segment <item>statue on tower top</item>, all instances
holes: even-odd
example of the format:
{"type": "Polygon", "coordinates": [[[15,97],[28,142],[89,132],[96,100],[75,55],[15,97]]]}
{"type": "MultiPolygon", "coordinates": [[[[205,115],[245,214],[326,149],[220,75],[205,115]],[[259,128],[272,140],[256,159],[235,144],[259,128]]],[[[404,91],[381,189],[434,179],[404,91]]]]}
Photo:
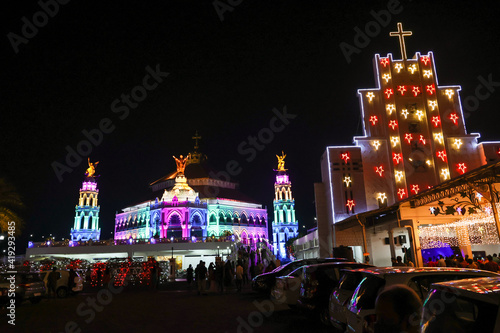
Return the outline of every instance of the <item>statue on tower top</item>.
{"type": "Polygon", "coordinates": [[[276,171],[286,171],[285,166],[285,162],[284,160],[286,156],[282,150],[282,155],[280,156],[276,155],[276,156],[278,159],[278,167],[276,171]]]}
{"type": "Polygon", "coordinates": [[[180,158],[176,158],[174,155],[173,158],[175,159],[177,168],[177,173],[179,173],[183,174],[186,166],[187,161],[189,157],[188,156],[184,157],[182,156],[184,155],[180,155],[180,158]]]}
{"type": "Polygon", "coordinates": [[[89,166],[86,171],[85,175],[88,177],[94,177],[95,173],[95,168],[99,163],[99,161],[92,163],[90,162],[90,158],[88,158],[88,164],[89,166]]]}

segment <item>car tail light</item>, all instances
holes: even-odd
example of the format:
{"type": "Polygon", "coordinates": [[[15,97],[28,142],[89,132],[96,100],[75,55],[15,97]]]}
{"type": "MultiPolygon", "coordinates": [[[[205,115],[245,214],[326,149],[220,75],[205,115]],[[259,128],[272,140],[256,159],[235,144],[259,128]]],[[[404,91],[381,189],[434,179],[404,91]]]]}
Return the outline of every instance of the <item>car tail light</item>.
{"type": "Polygon", "coordinates": [[[363,333],[373,333],[374,331],[374,324],[377,318],[375,314],[371,314],[364,317],[364,320],[363,333]]]}

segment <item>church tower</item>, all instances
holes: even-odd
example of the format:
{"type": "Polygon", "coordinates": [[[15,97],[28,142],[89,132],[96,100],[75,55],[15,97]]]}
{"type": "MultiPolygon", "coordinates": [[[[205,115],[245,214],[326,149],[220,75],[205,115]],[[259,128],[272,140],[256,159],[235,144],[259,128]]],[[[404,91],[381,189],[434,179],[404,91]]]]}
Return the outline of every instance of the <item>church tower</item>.
{"type": "Polygon", "coordinates": [[[286,155],[282,152],[282,156],[277,155],[278,161],[278,165],[276,179],[274,187],[275,189],[275,197],[273,201],[274,211],[274,220],[272,224],[273,232],[273,249],[274,255],[278,258],[287,258],[286,247],[286,242],[291,238],[298,236],[298,222],[295,217],[295,203],[292,195],[291,184],[287,171],[284,167],[286,155]]]}
{"type": "Polygon", "coordinates": [[[71,230],[71,237],[72,241],[86,241],[90,240],[97,241],[100,239],[99,216],[100,207],[98,204],[98,194],[97,183],[94,177],[95,171],[95,166],[100,162],[91,163],[89,159],[89,167],[86,173],[86,177],[82,184],[82,188],[80,190],[79,200],[78,204],[75,208],[75,215],[74,226],[71,230]]]}

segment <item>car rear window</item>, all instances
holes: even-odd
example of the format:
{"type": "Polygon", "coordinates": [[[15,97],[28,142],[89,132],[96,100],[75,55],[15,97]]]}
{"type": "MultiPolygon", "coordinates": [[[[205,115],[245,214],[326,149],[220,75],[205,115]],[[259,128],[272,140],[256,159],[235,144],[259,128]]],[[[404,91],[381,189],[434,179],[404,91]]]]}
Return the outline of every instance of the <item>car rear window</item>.
{"type": "Polygon", "coordinates": [[[374,276],[368,276],[363,279],[356,289],[351,299],[349,306],[350,311],[357,313],[359,311],[363,309],[375,309],[375,302],[380,290],[385,286],[385,280],[374,276]]]}
{"type": "Polygon", "coordinates": [[[431,284],[436,283],[457,280],[472,278],[477,278],[479,275],[460,274],[454,273],[448,274],[429,274],[418,276],[411,278],[408,284],[410,288],[414,289],[423,301],[427,296],[431,288],[431,284]]]}
{"type": "Polygon", "coordinates": [[[362,277],[361,273],[357,272],[344,272],[343,276],[339,282],[339,289],[354,291],[361,281],[362,277]]]}

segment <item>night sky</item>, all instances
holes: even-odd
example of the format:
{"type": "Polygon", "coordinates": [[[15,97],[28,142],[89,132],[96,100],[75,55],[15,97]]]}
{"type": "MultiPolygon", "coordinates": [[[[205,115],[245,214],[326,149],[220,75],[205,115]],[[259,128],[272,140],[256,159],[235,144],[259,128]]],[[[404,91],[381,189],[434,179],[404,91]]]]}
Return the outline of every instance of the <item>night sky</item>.
{"type": "Polygon", "coordinates": [[[212,1],[73,1],[60,5],[57,13],[44,22],[37,1],[12,2],[1,13],[2,28],[0,125],[2,141],[0,149],[0,175],[14,184],[26,203],[24,242],[31,233],[37,241],[51,233],[59,238],[68,237],[74,222],[74,209],[87,165],[86,156],[58,178],[52,165],[66,165],[67,146],[74,150],[86,138],[82,131],[93,131],[109,118],[108,131],[91,149],[90,160],[100,162],[97,168],[99,192],[101,238],[107,239],[114,227],[114,214],[126,206],[154,198],[148,184],[176,169],[172,155],[186,154],[193,149],[192,137],[197,130],[202,137],[200,148],[215,169],[225,170],[229,161],[235,160],[241,169],[232,179],[239,182],[241,191],[267,206],[271,218],[277,153],[285,152],[300,226],[312,227],[315,214],[313,184],[320,181],[320,158],[327,145],[350,145],[353,136],[362,134],[357,89],[375,87],[372,62],[375,53],[393,53],[395,59],[400,59],[399,40],[388,35],[402,21],[404,29],[413,31],[413,36],[406,38],[407,54],[434,52],[440,85],[462,85],[462,102],[467,95],[473,97],[482,77],[487,81],[490,76],[489,96],[481,99],[478,108],[467,116],[467,131],[481,133],[483,141],[499,140],[496,121],[500,99],[499,10],[482,2],[432,1],[371,2],[363,1],[248,1],[218,1],[221,13],[217,13],[212,1]],[[356,27],[364,31],[367,23],[375,20],[372,12],[387,11],[388,6],[395,8],[390,16],[380,16],[385,26],[371,24],[370,38],[346,59],[339,45],[343,42],[355,47],[356,27]],[[148,68],[162,72],[157,85],[149,91],[142,101],[129,107],[120,99],[142,84],[148,68]],[[285,128],[268,138],[270,123],[276,111],[282,112],[285,107],[290,117],[285,128]],[[250,140],[261,132],[267,141],[259,144],[254,159],[249,152],[250,140]],[[26,21],[32,23],[34,14],[40,25],[26,40],[22,31],[26,21]],[[18,41],[14,47],[8,36],[18,41]]]}

